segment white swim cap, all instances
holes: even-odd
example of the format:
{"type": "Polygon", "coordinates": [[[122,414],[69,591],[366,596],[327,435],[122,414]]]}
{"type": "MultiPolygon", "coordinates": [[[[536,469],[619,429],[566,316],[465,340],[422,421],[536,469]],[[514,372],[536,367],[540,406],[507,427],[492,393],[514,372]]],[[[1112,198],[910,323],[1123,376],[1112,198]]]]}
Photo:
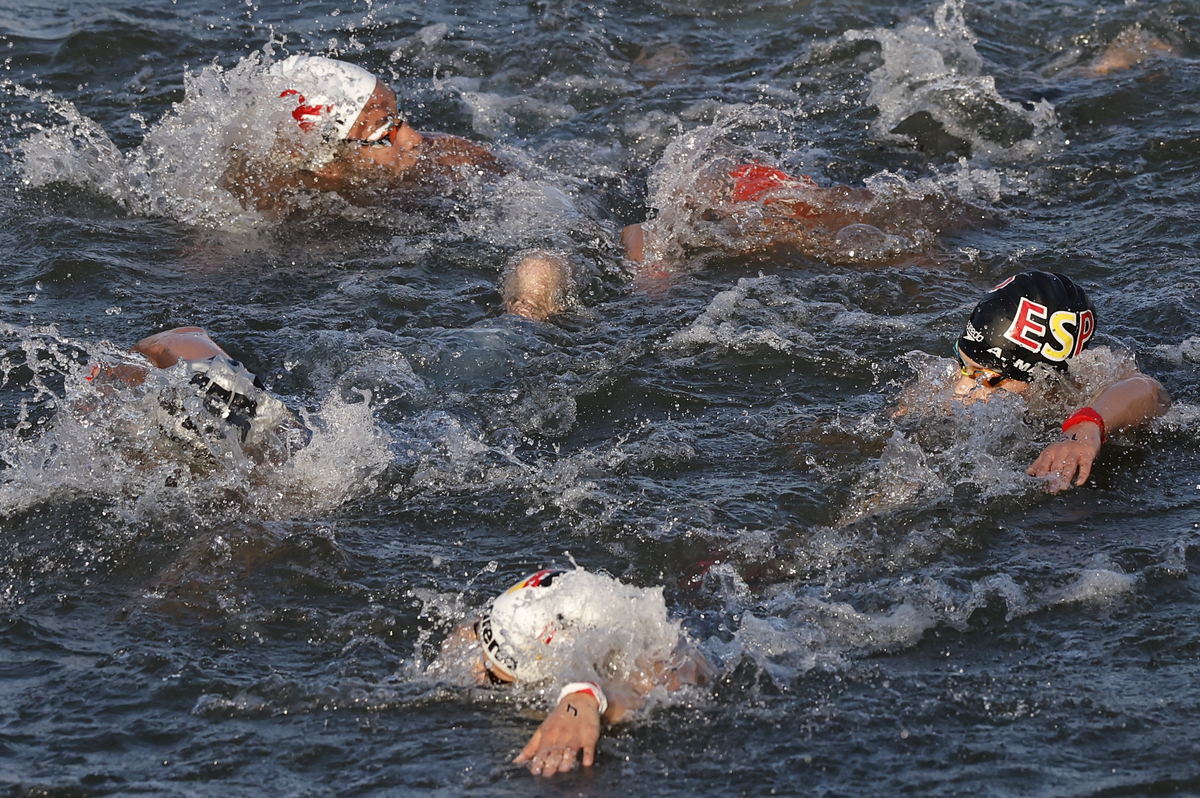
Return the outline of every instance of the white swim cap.
{"type": "Polygon", "coordinates": [[[563,578],[570,578],[570,572],[546,569],[527,577],[496,598],[479,623],[479,634],[484,654],[493,669],[510,679],[531,679],[541,677],[539,663],[549,657],[551,643],[571,634],[568,628],[594,625],[598,618],[589,618],[585,607],[578,606],[578,598],[561,589],[563,578]]]}
{"type": "Polygon", "coordinates": [[[377,77],[369,71],[350,63],[320,56],[293,55],[271,66],[268,73],[282,77],[289,85],[279,96],[293,98],[297,102],[292,114],[304,130],[312,130],[324,118],[330,121],[338,139],[345,139],[354,125],[376,87],[377,77]]]}

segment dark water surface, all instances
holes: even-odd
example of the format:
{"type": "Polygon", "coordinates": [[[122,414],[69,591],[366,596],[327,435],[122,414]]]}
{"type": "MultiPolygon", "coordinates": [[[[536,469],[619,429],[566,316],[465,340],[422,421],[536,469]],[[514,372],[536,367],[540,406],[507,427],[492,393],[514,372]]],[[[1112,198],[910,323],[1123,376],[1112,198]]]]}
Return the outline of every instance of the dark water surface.
{"type": "Polygon", "coordinates": [[[962,4],[811,2],[260,3],[185,0],[134,5],[76,2],[0,3],[0,56],[4,61],[0,212],[0,789],[6,795],[1160,795],[1200,793],[1200,551],[1198,394],[1200,82],[1200,2],[973,2],[962,4]],[[664,585],[669,608],[724,672],[713,691],[690,693],[604,735],[596,767],[540,783],[508,763],[537,725],[536,698],[439,684],[423,674],[446,630],[526,572],[570,559],[641,586],[664,585]],[[217,141],[230,112],[212,86],[261,49],[339,53],[389,78],[415,124],[487,142],[518,169],[500,185],[425,209],[325,209],[277,224],[243,214],[217,187],[217,141]],[[1127,350],[1170,391],[1176,406],[1154,428],[1111,441],[1086,487],[1049,497],[1023,471],[1064,414],[1012,400],[954,409],[935,390],[892,418],[902,386],[947,377],[951,344],[976,296],[1007,275],[1029,268],[1067,272],[1093,295],[1106,352],[1127,350]],[[670,190],[716,141],[739,145],[825,182],[922,187],[987,209],[995,220],[895,257],[700,259],[636,281],[611,244],[620,225],[670,211],[670,190]],[[314,443],[278,470],[147,456],[145,407],[132,400],[101,421],[83,410],[88,366],[163,328],[200,324],[312,423],[314,443]],[[571,251],[589,276],[580,309],[553,326],[500,317],[499,274],[515,251],[545,243],[571,251]],[[1088,68],[1108,42],[1140,32],[1163,43],[1140,64],[1104,75],[1088,68]]]}

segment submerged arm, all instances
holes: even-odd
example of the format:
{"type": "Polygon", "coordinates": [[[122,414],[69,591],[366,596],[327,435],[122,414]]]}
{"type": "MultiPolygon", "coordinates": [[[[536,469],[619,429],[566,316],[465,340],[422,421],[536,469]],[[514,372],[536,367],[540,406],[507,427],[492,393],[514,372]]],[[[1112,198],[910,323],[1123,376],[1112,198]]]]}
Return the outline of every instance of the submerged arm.
{"type": "MultiPolygon", "coordinates": [[[[1091,467],[1104,441],[1100,424],[1090,420],[1083,420],[1071,425],[1058,441],[1047,446],[1027,471],[1030,476],[1051,477],[1046,488],[1053,493],[1084,484],[1090,475],[1091,467]]],[[[1104,391],[1090,407],[1103,419],[1105,435],[1137,428],[1164,414],[1172,404],[1166,389],[1156,380],[1146,375],[1138,373],[1114,384],[1104,391]]]]}

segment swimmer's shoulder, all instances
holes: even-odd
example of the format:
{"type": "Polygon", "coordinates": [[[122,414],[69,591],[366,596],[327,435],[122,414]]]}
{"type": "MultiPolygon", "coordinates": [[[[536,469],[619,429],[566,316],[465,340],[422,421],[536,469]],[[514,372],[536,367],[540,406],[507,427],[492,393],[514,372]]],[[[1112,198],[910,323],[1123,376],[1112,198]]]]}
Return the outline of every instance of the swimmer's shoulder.
{"type": "Polygon", "coordinates": [[[500,177],[511,171],[491,150],[484,146],[461,137],[450,134],[434,132],[421,132],[425,142],[422,147],[423,161],[434,170],[458,171],[465,167],[473,167],[490,177],[500,177]]]}

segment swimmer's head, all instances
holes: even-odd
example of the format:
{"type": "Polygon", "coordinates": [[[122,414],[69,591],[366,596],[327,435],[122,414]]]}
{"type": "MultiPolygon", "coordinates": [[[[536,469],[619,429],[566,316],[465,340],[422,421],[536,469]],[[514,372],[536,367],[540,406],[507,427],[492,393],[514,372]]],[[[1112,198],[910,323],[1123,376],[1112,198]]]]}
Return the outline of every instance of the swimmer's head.
{"type": "Polygon", "coordinates": [[[573,613],[561,605],[560,581],[566,571],[546,569],[526,577],[493,601],[489,609],[477,623],[477,632],[487,667],[504,682],[536,677],[539,663],[548,656],[552,642],[563,633],[573,613]]]}
{"type": "Polygon", "coordinates": [[[1010,278],[994,288],[979,301],[956,345],[956,350],[970,362],[1005,379],[1027,382],[1035,366],[1042,365],[1061,370],[1088,345],[1095,331],[1095,309],[1083,289],[1061,274],[1042,272],[1027,272],[1010,278]]]}
{"type": "Polygon", "coordinates": [[[350,63],[319,56],[293,55],[273,65],[268,72],[282,78],[286,86],[280,96],[296,103],[292,115],[304,130],[322,130],[321,125],[329,125],[329,130],[337,140],[345,140],[375,91],[378,80],[371,72],[350,63]]]}

